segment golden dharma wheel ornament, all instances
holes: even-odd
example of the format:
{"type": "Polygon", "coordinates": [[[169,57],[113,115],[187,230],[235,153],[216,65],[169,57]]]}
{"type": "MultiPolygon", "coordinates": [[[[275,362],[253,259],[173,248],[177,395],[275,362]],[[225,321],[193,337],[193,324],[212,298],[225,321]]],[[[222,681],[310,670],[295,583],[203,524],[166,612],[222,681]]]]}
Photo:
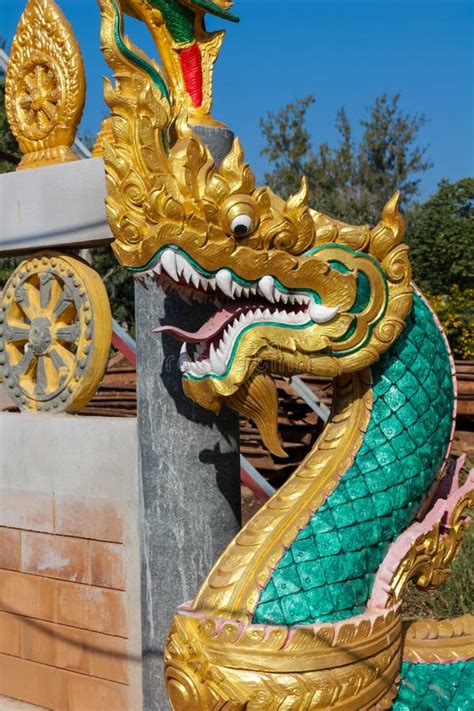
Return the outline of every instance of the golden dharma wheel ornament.
{"type": "Polygon", "coordinates": [[[57,5],[51,0],[29,0],[18,26],[12,45],[5,86],[5,103],[9,124],[24,155],[18,167],[22,169],[77,160],[71,148],[82,113],[85,99],[85,74],[80,50],[70,25],[57,5]]]}
{"type": "Polygon", "coordinates": [[[19,265],[6,284],[0,299],[0,374],[11,397],[21,410],[52,412],[75,411],[84,406],[93,396],[104,373],[110,349],[112,330],[112,321],[108,297],[100,276],[86,263],[74,257],[61,255],[53,252],[42,252],[28,258],[19,265]]]}

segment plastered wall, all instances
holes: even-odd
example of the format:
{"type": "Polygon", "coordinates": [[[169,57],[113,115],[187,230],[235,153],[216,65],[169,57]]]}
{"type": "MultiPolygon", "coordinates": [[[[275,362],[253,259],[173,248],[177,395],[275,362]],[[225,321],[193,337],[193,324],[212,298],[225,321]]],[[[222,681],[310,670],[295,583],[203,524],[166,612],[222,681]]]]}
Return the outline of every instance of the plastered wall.
{"type": "Polygon", "coordinates": [[[139,562],[136,422],[130,419],[63,416],[20,415],[0,413],[0,694],[56,711],[139,711],[141,707],[140,575],[139,562]]]}

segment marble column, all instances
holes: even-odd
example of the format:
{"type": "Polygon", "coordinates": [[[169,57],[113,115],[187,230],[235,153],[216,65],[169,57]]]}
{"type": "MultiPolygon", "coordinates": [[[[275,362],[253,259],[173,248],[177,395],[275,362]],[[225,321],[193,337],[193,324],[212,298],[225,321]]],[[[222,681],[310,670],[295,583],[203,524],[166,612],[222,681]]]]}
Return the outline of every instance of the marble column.
{"type": "MultiPolygon", "coordinates": [[[[237,415],[226,408],[216,417],[187,399],[182,392],[181,377],[177,362],[181,345],[166,335],[152,334],[153,328],[163,324],[176,324],[188,330],[197,330],[207,318],[203,305],[186,305],[176,294],[167,294],[159,288],[146,289],[137,283],[135,295],[136,309],[139,466],[142,502],[141,511],[143,706],[144,711],[165,711],[169,709],[163,679],[163,652],[169,626],[177,605],[193,598],[217,557],[240,528],[240,477],[237,415]]],[[[210,127],[195,127],[196,131],[207,144],[218,164],[231,148],[233,135],[229,130],[210,127]]]]}

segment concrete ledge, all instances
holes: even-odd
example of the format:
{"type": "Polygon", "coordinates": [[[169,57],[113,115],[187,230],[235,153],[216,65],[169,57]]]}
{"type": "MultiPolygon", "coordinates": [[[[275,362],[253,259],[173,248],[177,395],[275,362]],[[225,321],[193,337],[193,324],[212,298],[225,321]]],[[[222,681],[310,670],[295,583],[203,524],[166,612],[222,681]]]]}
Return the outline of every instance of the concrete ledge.
{"type": "Polygon", "coordinates": [[[105,172],[102,158],[96,158],[0,175],[0,255],[4,256],[44,249],[51,249],[94,246],[110,243],[113,238],[106,219],[104,202],[105,192],[105,172]]]}
{"type": "Polygon", "coordinates": [[[68,495],[107,498],[127,502],[130,496],[130,482],[137,479],[137,424],[134,418],[87,417],[68,415],[56,415],[0,413],[0,486],[10,488],[68,495]]]}

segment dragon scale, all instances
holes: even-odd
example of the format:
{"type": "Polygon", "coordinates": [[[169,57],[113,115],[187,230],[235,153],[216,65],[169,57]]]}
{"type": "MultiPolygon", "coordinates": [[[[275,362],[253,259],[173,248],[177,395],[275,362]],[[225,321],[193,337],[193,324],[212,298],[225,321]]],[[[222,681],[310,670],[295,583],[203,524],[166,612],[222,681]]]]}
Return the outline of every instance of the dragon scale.
{"type": "Polygon", "coordinates": [[[189,301],[215,303],[215,311],[195,333],[167,323],[154,331],[182,342],[179,364],[185,395],[214,413],[226,405],[253,420],[270,452],[285,457],[277,427],[278,405],[274,375],[294,376],[303,373],[334,377],[335,394],[329,422],[305,461],[234,539],[216,563],[193,601],[183,604],[176,612],[165,652],[165,678],[174,711],[203,709],[233,711],[305,711],[320,709],[434,709],[456,711],[473,707],[474,624],[471,616],[445,621],[401,622],[400,602],[409,581],[427,590],[443,583],[469,522],[465,511],[474,499],[472,473],[462,485],[459,480],[460,463],[448,466],[456,400],[453,362],[441,326],[413,282],[398,193],[387,202],[376,227],[349,225],[307,207],[307,183],[286,201],[257,184],[238,140],[218,167],[192,125],[222,126],[210,116],[212,69],[223,35],[204,31],[205,12],[234,21],[229,0],[101,0],[103,52],[115,75],[115,84],[106,81],[105,95],[112,114],[112,130],[104,148],[107,183],[107,212],[117,258],[145,287],[172,289],[189,301]],[[147,22],[163,60],[163,72],[122,34],[122,10],[147,22]]]}
{"type": "Polygon", "coordinates": [[[421,297],[415,297],[413,310],[399,339],[372,369],[372,409],[368,425],[353,463],[341,476],[335,488],[288,549],[262,592],[253,622],[279,624],[306,624],[343,619],[363,612],[370,596],[372,582],[390,544],[410,524],[444,460],[452,426],[454,399],[451,369],[444,340],[421,297]]]}

